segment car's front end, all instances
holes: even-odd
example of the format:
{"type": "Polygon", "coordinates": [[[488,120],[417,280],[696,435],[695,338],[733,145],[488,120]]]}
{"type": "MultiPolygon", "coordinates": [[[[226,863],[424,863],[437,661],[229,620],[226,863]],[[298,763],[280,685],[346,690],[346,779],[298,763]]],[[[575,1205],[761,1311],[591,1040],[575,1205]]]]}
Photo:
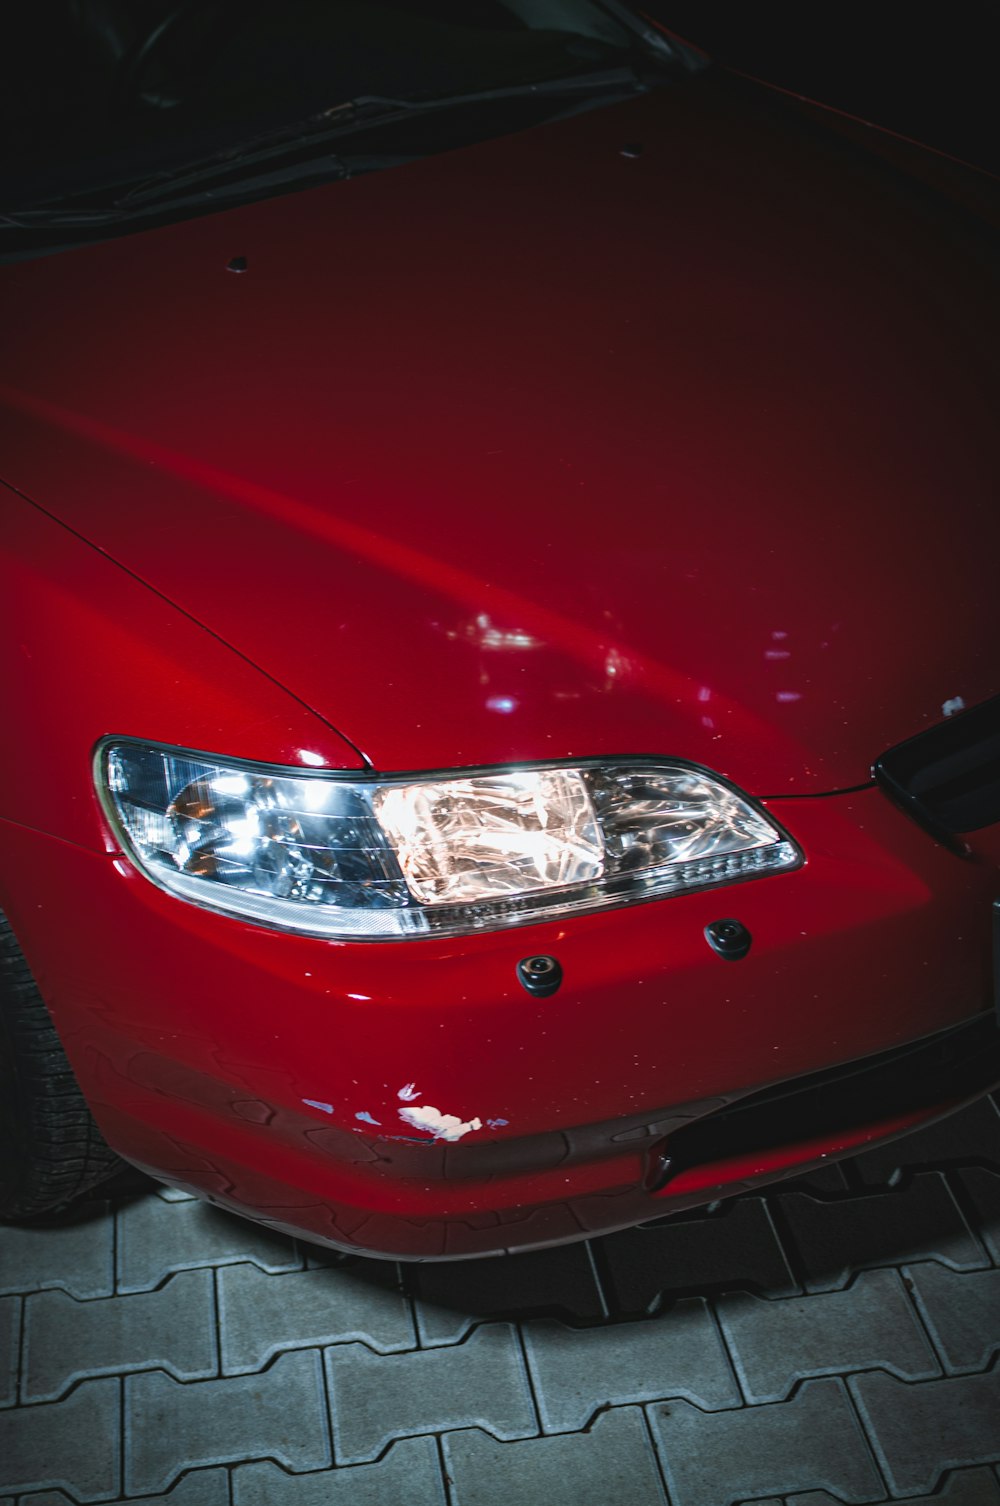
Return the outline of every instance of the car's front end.
{"type": "Polygon", "coordinates": [[[683,73],[576,108],[357,176],[109,239],[6,267],[8,374],[1,407],[8,724],[0,753],[1,905],[109,1144],[154,1174],[272,1224],[345,1248],[426,1260],[530,1247],[622,1227],[835,1157],[951,1110],[999,1080],[993,954],[1000,840],[996,763],[995,269],[987,227],[784,104],[726,75],[683,73]]]}

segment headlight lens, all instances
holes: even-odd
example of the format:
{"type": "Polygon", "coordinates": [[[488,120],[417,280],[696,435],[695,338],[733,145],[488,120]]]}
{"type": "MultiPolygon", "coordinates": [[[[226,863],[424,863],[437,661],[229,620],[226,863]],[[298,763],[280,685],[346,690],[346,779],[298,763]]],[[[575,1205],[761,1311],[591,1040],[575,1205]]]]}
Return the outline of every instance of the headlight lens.
{"type": "Polygon", "coordinates": [[[792,868],[802,862],[800,851],[769,817],[719,778],[685,765],[634,761],[551,766],[427,778],[364,779],[211,760],[200,755],[128,740],[113,740],[98,749],[97,784],[113,827],[139,868],[157,884],[194,902],[274,926],[331,938],[372,940],[469,933],[606,908],[792,868]]]}

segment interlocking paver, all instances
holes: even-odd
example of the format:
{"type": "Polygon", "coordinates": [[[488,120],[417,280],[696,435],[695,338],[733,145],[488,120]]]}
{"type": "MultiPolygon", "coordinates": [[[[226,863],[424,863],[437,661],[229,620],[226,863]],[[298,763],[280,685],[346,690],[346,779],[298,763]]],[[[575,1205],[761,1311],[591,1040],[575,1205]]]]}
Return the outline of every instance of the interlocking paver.
{"type": "Polygon", "coordinates": [[[153,1194],[127,1205],[118,1215],[118,1290],[125,1293],[153,1289],[174,1271],[230,1262],[251,1262],[272,1273],[301,1269],[303,1261],[292,1240],[199,1201],[167,1201],[153,1194]]]}
{"type": "Polygon", "coordinates": [[[196,1196],[181,1189],[163,1184],[157,1184],[154,1189],[156,1195],[165,1201],[171,1202],[192,1201],[197,1201],[196,1196]]]}
{"type": "Polygon", "coordinates": [[[669,1397],[686,1397],[706,1409],[738,1405],[741,1399],[716,1326],[704,1299],[685,1299],[664,1316],[635,1323],[574,1330],[552,1321],[535,1321],[524,1325],[525,1346],[545,1432],[565,1432],[583,1428],[595,1411],[611,1397],[616,1404],[642,1402],[669,1397]]]}
{"type": "Polygon", "coordinates": [[[480,1326],[462,1345],[397,1355],[377,1356],[361,1344],[338,1345],[326,1350],[336,1461],[365,1463],[375,1458],[394,1437],[467,1426],[482,1426],[505,1440],[523,1437],[538,1432],[526,1373],[516,1334],[510,1324],[480,1326]]]}
{"type": "Polygon", "coordinates": [[[546,1506],[606,1506],[627,1502],[629,1506],[666,1506],[663,1486],[641,1413],[634,1407],[622,1407],[603,1415],[589,1432],[503,1443],[477,1429],[445,1434],[443,1447],[453,1506],[526,1506],[530,1503],[542,1503],[546,1506]]]}
{"type": "Polygon", "coordinates": [[[219,1306],[223,1369],[229,1373],[259,1369],[272,1355],[284,1349],[359,1339],[383,1353],[415,1347],[416,1339],[408,1301],[400,1291],[388,1290],[367,1280],[363,1263],[346,1267],[336,1266],[271,1276],[248,1264],[225,1267],[219,1271],[219,1306]]]}
{"type": "MultiPolygon", "coordinates": [[[[141,1506],[229,1506],[230,1500],[228,1471],[222,1469],[195,1470],[183,1477],[166,1494],[146,1495],[141,1498],[141,1506]]],[[[60,1491],[47,1491],[21,1498],[19,1506],[73,1506],[70,1498],[60,1491]]]]}
{"type": "Polygon", "coordinates": [[[934,1257],[958,1269],[982,1268],[988,1262],[940,1172],[923,1172],[903,1186],[881,1194],[873,1192],[856,1198],[823,1201],[802,1193],[783,1194],[775,1199],[789,1227],[792,1241],[810,1290],[825,1290],[845,1285],[854,1270],[934,1257]]]}
{"type": "Polygon", "coordinates": [[[84,1382],[70,1396],[59,1402],[0,1412],[0,1488],[9,1491],[35,1491],[46,1488],[65,1488],[80,1503],[111,1497],[119,1490],[120,1380],[100,1379],[84,1382]]]}
{"type": "MultiPolygon", "coordinates": [[[[904,1506],[1000,1506],[1000,1483],[988,1469],[972,1469],[953,1473],[949,1476],[941,1493],[931,1496],[907,1497],[904,1506]]],[[[783,1503],[776,1500],[755,1502],[753,1506],[840,1506],[839,1502],[825,1491],[809,1492],[786,1496],[783,1503]]]]}
{"type": "Polygon", "coordinates": [[[331,1461],[319,1352],[311,1351],[282,1355],[268,1370],[254,1375],[182,1384],[159,1372],[126,1379],[126,1490],[136,1494],[165,1491],[182,1470],[270,1456],[292,1471],[324,1469],[331,1461]]]}
{"type": "Polygon", "coordinates": [[[847,1394],[839,1380],[819,1379],[805,1382],[789,1402],[722,1412],[704,1412],[684,1400],[648,1408],[673,1506],[727,1506],[753,1498],[807,1488],[827,1489],[845,1503],[880,1501],[885,1493],[847,1394]]]}
{"type": "Polygon", "coordinates": [[[753,1404],[783,1400],[801,1378],[878,1366],[909,1379],[929,1378],[941,1372],[897,1273],[883,1270],[862,1273],[847,1290],[802,1297],[770,1300],[743,1293],[725,1295],[717,1301],[717,1312],[746,1395],[753,1404]]]}
{"type": "Polygon", "coordinates": [[[0,1294],[35,1291],[53,1287],[63,1288],[79,1298],[106,1296],[113,1292],[113,1258],[114,1242],[113,1223],[106,1204],[85,1203],[70,1223],[20,1227],[6,1226],[0,1241],[0,1294]]]}
{"type": "Polygon", "coordinates": [[[167,1190],[127,1185],[47,1228],[0,1230],[0,1506],[76,1506],[119,1502],[120,1398],[127,1397],[126,1487],[148,1506],[230,1506],[257,1506],[445,1506],[529,1506],[666,1500],[649,1433],[673,1488],[671,1506],[835,1506],[905,1497],[906,1506],[1000,1506],[1000,1175],[990,1170],[996,1109],[982,1104],[897,1146],[867,1153],[863,1168],[825,1167],[768,1190],[621,1235],[511,1258],[410,1268],[310,1249],[167,1190]],[[119,1295],[114,1296],[113,1223],[103,1203],[111,1194],[120,1208],[119,1295]],[[21,1407],[9,1376],[21,1356],[21,1407]],[[220,1293],[221,1333],[217,1341],[213,1294],[220,1293]]]}
{"type": "Polygon", "coordinates": [[[959,1173],[959,1180],[975,1211],[977,1227],[995,1263],[1000,1265],[1000,1172],[979,1168],[959,1173]]]}
{"type": "Polygon", "coordinates": [[[405,1506],[445,1506],[446,1498],[436,1443],[432,1437],[403,1439],[391,1446],[384,1458],[376,1463],[350,1466],[317,1474],[289,1475],[270,1463],[244,1466],[235,1471],[233,1477],[233,1506],[387,1506],[405,1502],[405,1506]]]}
{"type": "Polygon", "coordinates": [[[415,1267],[410,1277],[411,1289],[417,1299],[417,1321],[421,1342],[426,1345],[458,1342],[475,1322],[521,1316],[555,1316],[581,1321],[598,1321],[606,1314],[587,1241],[572,1245],[524,1254],[447,1265],[436,1263],[415,1267]]]}
{"type": "Polygon", "coordinates": [[[932,1493],[941,1475],[954,1468],[1000,1461],[1000,1369],[991,1372],[911,1385],[884,1374],[868,1374],[853,1378],[850,1382],[867,1430],[894,1494],[932,1493]]]}
{"type": "Polygon", "coordinates": [[[717,1214],[693,1219],[671,1220],[610,1236],[600,1241],[600,1258],[609,1275],[609,1303],[616,1314],[635,1316],[654,1311],[675,1292],[699,1293],[714,1288],[749,1288],[773,1294],[789,1294],[801,1290],[794,1279],[764,1198],[749,1197],[732,1201],[717,1214]]]}
{"type": "Polygon", "coordinates": [[[905,1174],[914,1166],[979,1163],[989,1159],[1000,1163],[1000,1112],[989,1097],[985,1097],[962,1111],[889,1143],[856,1156],[853,1163],[860,1178],[867,1184],[884,1185],[898,1175],[905,1174]]]}
{"type": "Polygon", "coordinates": [[[931,1261],[908,1267],[907,1272],[916,1301],[948,1370],[955,1372],[986,1369],[992,1355],[1000,1349],[1000,1270],[992,1269],[978,1272],[958,1273],[931,1261]]]}
{"type": "Polygon", "coordinates": [[[30,1295],[25,1301],[22,1395],[27,1402],[56,1398],[78,1377],[160,1367],[184,1381],[217,1374],[213,1277],[211,1269],[178,1273],[157,1291],[80,1303],[60,1290],[30,1295]]]}
{"type": "Polygon", "coordinates": [[[17,1297],[0,1298],[0,1407],[12,1406],[16,1401],[18,1357],[20,1339],[21,1301],[17,1297]]]}

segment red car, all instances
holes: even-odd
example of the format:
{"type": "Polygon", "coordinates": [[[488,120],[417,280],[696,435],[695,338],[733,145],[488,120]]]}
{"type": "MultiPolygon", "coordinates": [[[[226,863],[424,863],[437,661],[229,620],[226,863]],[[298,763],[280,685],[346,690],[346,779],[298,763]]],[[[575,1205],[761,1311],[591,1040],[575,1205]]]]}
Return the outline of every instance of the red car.
{"type": "Polygon", "coordinates": [[[0,1205],[9,1219],[56,1208],[124,1157],[159,1178],[279,1228],[349,1250],[425,1260],[524,1249],[609,1231],[799,1171],[951,1111],[1000,1080],[993,956],[1000,855],[996,200],[989,178],[708,65],[624,5],[516,0],[390,5],[305,4],[294,70],[279,47],[297,7],[167,8],[112,75],[127,151],[95,130],[66,157],[7,184],[0,227],[5,373],[0,419],[6,725],[0,751],[2,979],[0,1205]],[[180,43],[194,11],[218,23],[199,72],[180,43]],[[277,58],[265,110],[245,58],[277,58]]]}

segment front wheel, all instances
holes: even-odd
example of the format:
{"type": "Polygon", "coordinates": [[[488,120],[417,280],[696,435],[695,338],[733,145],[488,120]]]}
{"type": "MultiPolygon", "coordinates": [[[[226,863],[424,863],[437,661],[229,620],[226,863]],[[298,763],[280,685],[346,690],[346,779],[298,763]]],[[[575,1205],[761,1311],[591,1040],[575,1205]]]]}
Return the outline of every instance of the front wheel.
{"type": "Polygon", "coordinates": [[[115,1172],[122,1163],[105,1142],[87,1106],[35,982],[6,918],[0,913],[0,1220],[11,1222],[59,1210],[82,1193],[115,1172]]]}

